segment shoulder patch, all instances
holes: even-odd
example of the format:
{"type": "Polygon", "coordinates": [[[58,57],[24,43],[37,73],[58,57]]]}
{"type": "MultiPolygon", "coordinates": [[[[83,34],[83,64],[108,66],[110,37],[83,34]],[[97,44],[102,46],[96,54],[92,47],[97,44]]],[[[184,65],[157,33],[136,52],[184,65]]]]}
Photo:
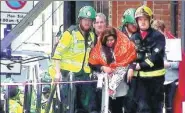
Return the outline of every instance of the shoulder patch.
{"type": "Polygon", "coordinates": [[[155,48],[154,50],[157,54],[159,52],[159,48],[155,48]]]}

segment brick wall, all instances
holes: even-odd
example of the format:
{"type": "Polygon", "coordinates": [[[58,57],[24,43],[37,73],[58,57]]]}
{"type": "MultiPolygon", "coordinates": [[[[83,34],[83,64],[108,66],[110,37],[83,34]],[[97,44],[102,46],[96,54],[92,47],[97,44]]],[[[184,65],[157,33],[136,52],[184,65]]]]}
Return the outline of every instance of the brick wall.
{"type": "Polygon", "coordinates": [[[182,36],[181,31],[181,11],[182,7],[181,9],[182,5],[182,2],[180,1],[178,1],[178,7],[177,5],[178,9],[177,20],[177,31],[178,37],[181,37],[182,36]]]}
{"type": "MultiPolygon", "coordinates": [[[[171,6],[170,1],[112,1],[110,4],[110,9],[109,13],[110,19],[109,24],[115,27],[119,27],[121,25],[121,21],[122,15],[125,10],[129,8],[136,8],[142,5],[143,4],[147,4],[153,11],[154,15],[154,19],[160,19],[165,21],[166,26],[167,30],[171,31],[171,15],[170,17],[171,10],[171,6]]],[[[180,22],[181,18],[181,3],[182,2],[178,1],[177,10],[177,14],[176,18],[177,20],[177,32],[176,30],[177,37],[181,37],[181,26],[180,22]]]]}

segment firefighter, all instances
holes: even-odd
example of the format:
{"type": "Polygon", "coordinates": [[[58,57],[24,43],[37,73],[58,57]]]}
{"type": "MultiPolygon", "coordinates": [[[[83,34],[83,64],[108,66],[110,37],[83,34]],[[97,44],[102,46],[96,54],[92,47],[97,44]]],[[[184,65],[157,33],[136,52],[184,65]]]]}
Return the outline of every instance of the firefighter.
{"type": "Polygon", "coordinates": [[[163,34],[156,30],[150,27],[153,19],[153,15],[152,10],[148,7],[144,5],[137,8],[137,9],[135,13],[135,18],[139,29],[131,38],[134,42],[136,46],[137,54],[137,60],[132,65],[128,71],[128,78],[127,78],[130,83],[131,80],[131,84],[135,84],[134,90],[134,94],[137,104],[136,108],[137,112],[142,113],[162,113],[164,90],[163,92],[164,74],[165,76],[164,62],[163,57],[164,59],[165,42],[165,38],[163,34]]]}
{"type": "MultiPolygon", "coordinates": [[[[96,15],[96,12],[93,7],[89,6],[85,6],[80,9],[78,16],[78,20],[79,24],[75,26],[71,26],[68,30],[64,32],[58,44],[54,53],[54,56],[52,57],[55,61],[55,70],[56,74],[55,79],[58,80],[67,81],[71,80],[86,81],[90,80],[90,72],[91,72],[90,68],[88,64],[89,53],[94,44],[93,45],[94,39],[94,34],[91,30],[92,25],[96,15]]],[[[61,84],[61,97],[63,104],[62,103],[62,108],[64,109],[63,113],[72,113],[82,111],[87,112],[89,113],[94,112],[95,108],[94,97],[92,88],[91,83],[79,83],[75,84],[72,84],[73,87],[69,88],[71,85],[67,84],[61,84]],[[72,88],[73,88],[71,93],[70,94],[66,93],[72,88]],[[72,109],[74,108],[75,110],[72,109]]]]}
{"type": "Polygon", "coordinates": [[[134,15],[136,10],[137,9],[131,8],[128,9],[123,13],[122,22],[123,25],[122,26],[121,31],[127,35],[129,37],[131,37],[133,33],[135,33],[137,30],[137,26],[134,15]]]}

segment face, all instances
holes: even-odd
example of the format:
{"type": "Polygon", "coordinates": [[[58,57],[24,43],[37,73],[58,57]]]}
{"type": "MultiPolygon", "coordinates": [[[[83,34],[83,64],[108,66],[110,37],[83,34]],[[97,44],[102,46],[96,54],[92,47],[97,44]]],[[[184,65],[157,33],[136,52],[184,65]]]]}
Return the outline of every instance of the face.
{"type": "Polygon", "coordinates": [[[91,27],[92,25],[92,21],[93,23],[92,19],[84,18],[80,20],[80,24],[81,26],[84,31],[88,31],[91,27]]]}
{"type": "Polygon", "coordinates": [[[106,26],[106,22],[104,18],[102,17],[97,16],[96,19],[95,24],[94,22],[94,27],[97,32],[101,33],[105,30],[106,26]]]}
{"type": "Polygon", "coordinates": [[[133,33],[137,31],[137,25],[133,24],[128,24],[127,29],[128,27],[129,32],[133,33]]]}
{"type": "Polygon", "coordinates": [[[139,27],[141,30],[147,30],[149,28],[150,24],[149,20],[146,16],[145,16],[138,17],[138,21],[137,19],[139,27]]]}
{"type": "Polygon", "coordinates": [[[109,47],[113,47],[115,43],[115,40],[113,36],[108,36],[110,37],[107,37],[106,45],[109,47]]]}

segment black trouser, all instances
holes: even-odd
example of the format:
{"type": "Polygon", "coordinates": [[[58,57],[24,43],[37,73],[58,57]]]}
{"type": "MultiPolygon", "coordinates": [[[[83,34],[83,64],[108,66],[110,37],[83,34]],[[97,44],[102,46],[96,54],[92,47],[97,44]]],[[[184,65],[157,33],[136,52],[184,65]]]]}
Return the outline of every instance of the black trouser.
{"type": "Polygon", "coordinates": [[[135,106],[133,106],[135,110],[134,112],[129,112],[132,113],[162,113],[163,104],[164,96],[164,90],[163,86],[164,80],[164,76],[160,76],[162,77],[143,78],[139,77],[138,78],[134,77],[131,82],[131,86],[132,92],[131,90],[132,97],[131,95],[133,103],[130,105],[131,110],[132,108],[131,106],[132,104],[135,106]]]}
{"type": "Polygon", "coordinates": [[[173,101],[176,91],[177,87],[176,83],[178,80],[175,81],[169,84],[165,85],[164,84],[165,94],[165,107],[166,113],[173,113],[173,101]]]}
{"type": "Polygon", "coordinates": [[[100,113],[101,112],[101,108],[102,98],[102,90],[100,89],[96,89],[96,91],[94,92],[96,92],[95,96],[95,100],[97,108],[97,111],[100,113]]]}
{"type": "Polygon", "coordinates": [[[109,108],[111,112],[112,113],[123,113],[123,109],[122,111],[123,107],[123,102],[124,96],[122,97],[116,97],[116,99],[109,98],[109,108]]]}
{"type": "MultiPolygon", "coordinates": [[[[95,93],[95,100],[96,106],[98,113],[101,113],[101,109],[102,99],[102,89],[101,88],[97,88],[97,82],[92,83],[93,85],[93,90],[95,93]]],[[[93,76],[92,74],[91,79],[92,80],[98,80],[97,76],[93,76]]]]}
{"type": "MultiPolygon", "coordinates": [[[[61,84],[61,97],[62,103],[61,105],[63,113],[89,113],[96,110],[95,98],[94,94],[95,95],[94,91],[92,87],[92,83],[76,83],[72,85],[74,86],[73,87],[71,93],[70,90],[70,84],[61,84]],[[70,109],[74,109],[74,111],[72,110],[70,109]],[[75,104],[72,104],[73,103],[75,104]]],[[[78,73],[74,73],[74,76],[73,81],[89,81],[90,79],[89,74],[85,73],[82,71],[78,73]]],[[[62,81],[69,81],[69,71],[62,70],[62,81]]]]}
{"type": "Polygon", "coordinates": [[[134,99],[131,95],[129,96],[127,96],[131,93],[127,94],[125,97],[124,95],[123,102],[124,113],[136,113],[136,101],[134,99]]]}

